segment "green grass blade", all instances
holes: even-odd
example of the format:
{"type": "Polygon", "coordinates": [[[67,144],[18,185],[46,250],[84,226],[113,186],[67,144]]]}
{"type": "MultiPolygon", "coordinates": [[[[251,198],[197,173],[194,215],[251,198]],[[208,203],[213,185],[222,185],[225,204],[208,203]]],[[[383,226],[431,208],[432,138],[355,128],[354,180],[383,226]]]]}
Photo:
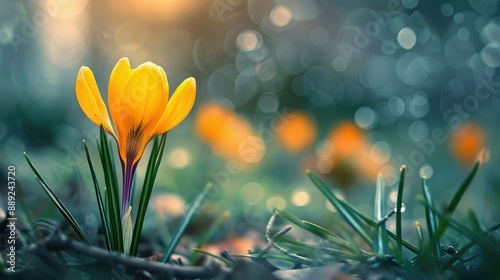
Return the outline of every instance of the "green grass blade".
{"type": "Polygon", "coordinates": [[[123,236],[121,222],[121,209],[118,196],[118,185],[116,177],[116,174],[112,158],[105,132],[101,124],[100,131],[100,145],[99,145],[102,164],[105,178],[107,203],[108,207],[106,208],[109,221],[109,225],[111,230],[111,234],[116,251],[123,252],[123,236]]]}
{"type": "Polygon", "coordinates": [[[403,255],[402,250],[402,211],[401,211],[403,203],[402,202],[403,198],[404,182],[406,170],[406,166],[404,164],[400,169],[399,183],[398,186],[397,201],[396,210],[397,208],[396,217],[396,236],[397,248],[398,254],[401,260],[403,255]]]}
{"type": "Polygon", "coordinates": [[[472,227],[473,225],[473,230],[479,232],[483,232],[483,230],[481,226],[478,218],[474,211],[471,209],[469,209],[468,213],[469,219],[471,223],[472,227]]]}
{"type": "Polygon", "coordinates": [[[90,245],[91,243],[83,231],[78,223],[64,204],[48,185],[36,168],[25,152],[24,154],[26,159],[30,167],[34,173],[36,179],[42,188],[46,193],[59,211],[70,225],[75,232],[82,241],[90,245]]]}
{"type": "MultiPolygon", "coordinates": [[[[298,240],[289,238],[285,236],[281,236],[274,239],[274,243],[280,242],[279,243],[286,246],[280,246],[294,252],[299,252],[303,255],[312,258],[317,257],[317,251],[323,251],[327,252],[333,256],[343,260],[346,258],[351,259],[357,258],[357,253],[353,253],[353,251],[331,247],[323,243],[315,244],[311,244],[307,243],[302,240],[298,240]]],[[[361,250],[358,255],[362,255],[361,250]]],[[[261,250],[261,255],[264,255],[261,250]]]]}
{"type": "Polygon", "coordinates": [[[350,247],[349,243],[345,240],[341,238],[337,235],[331,232],[326,229],[312,223],[302,220],[294,215],[283,210],[279,210],[275,208],[273,211],[277,215],[285,219],[307,231],[321,238],[329,240],[337,244],[341,245],[345,247],[350,247]]]}
{"type": "Polygon", "coordinates": [[[96,195],[96,198],[102,224],[102,228],[104,233],[106,246],[109,251],[114,251],[115,249],[113,241],[109,228],[108,221],[106,214],[102,197],[99,185],[91,159],[89,151],[87,146],[85,140],[83,140],[83,144],[86,155],[87,160],[91,174],[96,195]]]}
{"type": "Polygon", "coordinates": [[[339,245],[341,245],[345,247],[350,247],[348,242],[332,232],[320,226],[308,221],[302,220],[302,224],[303,224],[310,228],[310,232],[313,233],[318,236],[324,236],[324,238],[330,241],[334,242],[339,245]]]}
{"type": "Polygon", "coordinates": [[[155,180],[158,172],[165,146],[166,142],[167,135],[166,133],[161,136],[154,139],[154,143],[148,163],[142,191],[137,209],[138,209],[133,230],[131,247],[130,251],[130,255],[135,256],[137,253],[143,226],[144,220],[154,185],[155,180]]]}
{"type": "MultiPolygon", "coordinates": [[[[455,194],[452,199],[446,210],[447,213],[452,214],[455,210],[466,190],[467,190],[476,174],[478,169],[481,165],[481,161],[477,161],[474,165],[471,171],[468,175],[455,194]]],[[[434,240],[430,241],[435,243],[435,241],[440,239],[446,230],[447,226],[446,220],[442,220],[439,224],[434,236],[434,240]]]]}
{"type": "MultiPolygon", "coordinates": [[[[372,219],[348,202],[344,200],[339,200],[342,205],[352,213],[352,214],[357,216],[362,220],[368,225],[374,229],[378,226],[378,222],[377,222],[372,219]]],[[[415,253],[418,253],[419,249],[414,245],[404,239],[401,239],[401,241],[402,245],[411,251],[415,253]]],[[[388,234],[392,239],[397,240],[397,235],[392,232],[388,230],[387,231],[388,234]]]]}
{"type": "Polygon", "coordinates": [[[450,214],[446,213],[446,214],[441,213],[434,207],[430,205],[422,198],[416,199],[426,207],[430,208],[434,213],[437,216],[442,220],[446,221],[448,224],[458,232],[462,234],[472,241],[476,242],[483,247],[483,249],[487,250],[493,253],[498,256],[500,256],[500,251],[497,249],[498,245],[488,240],[480,234],[479,234],[468,228],[464,226],[459,222],[453,219],[450,214]]]}
{"type": "Polygon", "coordinates": [[[415,230],[416,228],[417,237],[419,241],[419,245],[421,249],[422,249],[424,242],[424,238],[423,231],[421,227],[420,222],[416,221],[415,222],[415,230]]]}
{"type": "Polygon", "coordinates": [[[283,254],[273,254],[267,253],[269,254],[262,254],[264,255],[256,254],[231,254],[232,257],[239,258],[251,258],[249,259],[259,258],[270,259],[284,261],[294,264],[296,263],[296,260],[295,259],[283,254]]]}
{"type": "Polygon", "coordinates": [[[350,233],[342,227],[344,226],[342,225],[341,224],[338,228],[342,231],[340,231],[342,237],[349,243],[355,256],[363,256],[363,251],[352,237],[350,233]]]}
{"type": "MultiPolygon", "coordinates": [[[[362,220],[368,225],[374,229],[378,226],[378,222],[377,222],[372,219],[348,202],[344,200],[338,199],[338,202],[353,215],[357,216],[358,217],[362,220]]],[[[416,254],[419,252],[419,249],[414,245],[404,239],[401,240],[402,245],[411,251],[416,254]]],[[[392,239],[397,240],[397,235],[392,232],[388,230],[387,231],[388,234],[392,239]]]]}
{"type": "MultiPolygon", "coordinates": [[[[215,219],[210,226],[205,232],[199,239],[196,248],[199,249],[211,239],[222,224],[228,220],[230,216],[230,212],[228,211],[224,211],[220,216],[215,219]]],[[[190,263],[195,263],[196,259],[198,255],[197,252],[193,251],[192,252],[189,259],[190,259],[190,263]]]]}
{"type": "MultiPolygon", "coordinates": [[[[458,252],[451,256],[451,257],[447,262],[443,264],[440,271],[443,272],[450,268],[454,263],[458,260],[470,249],[475,245],[476,245],[476,241],[474,240],[472,241],[471,241],[459,250],[458,252]]],[[[490,233],[500,228],[500,223],[497,224],[491,227],[486,231],[483,231],[481,235],[486,236],[490,233]]]]}
{"type": "MultiPolygon", "coordinates": [[[[231,261],[230,260],[214,254],[210,252],[201,249],[195,248],[194,247],[193,252],[199,253],[210,256],[226,264],[227,266],[232,267],[236,265],[231,261]]],[[[241,255],[244,256],[246,255],[241,255]]]]}
{"type": "Polygon", "coordinates": [[[471,171],[459,188],[457,192],[455,194],[452,200],[448,206],[447,208],[447,212],[451,214],[452,213],[454,212],[465,192],[467,190],[475,176],[479,167],[480,167],[481,163],[480,161],[477,161],[474,165],[471,171]]]}
{"type": "Polygon", "coordinates": [[[316,186],[337,210],[340,215],[349,226],[371,247],[372,245],[372,239],[370,235],[367,231],[364,225],[360,222],[358,218],[348,211],[336,196],[330,190],[321,180],[308,170],[306,173],[316,186]]]}
{"type": "Polygon", "coordinates": [[[186,214],[174,237],[170,243],[169,246],[165,252],[162,262],[166,263],[170,258],[178,244],[188,225],[190,223],[197,211],[202,205],[209,191],[213,187],[213,183],[208,183],[200,194],[196,198],[186,214]]]}
{"type": "MultiPolygon", "coordinates": [[[[434,236],[437,229],[437,220],[435,216],[433,211],[429,207],[425,207],[425,212],[427,227],[428,234],[430,242],[429,242],[428,246],[432,247],[432,249],[437,259],[439,259],[441,255],[440,248],[440,243],[439,239],[435,239],[434,236]]],[[[427,205],[434,206],[431,194],[426,179],[422,177],[422,190],[424,199],[427,205]]]]}
{"type": "MultiPolygon", "coordinates": [[[[383,178],[380,174],[377,176],[376,191],[374,205],[374,209],[375,217],[376,221],[383,221],[386,214],[386,204],[385,185],[383,182],[383,178]]],[[[376,230],[376,235],[374,239],[373,249],[377,254],[382,255],[386,255],[388,251],[387,240],[388,240],[385,222],[382,222],[376,230]]]]}

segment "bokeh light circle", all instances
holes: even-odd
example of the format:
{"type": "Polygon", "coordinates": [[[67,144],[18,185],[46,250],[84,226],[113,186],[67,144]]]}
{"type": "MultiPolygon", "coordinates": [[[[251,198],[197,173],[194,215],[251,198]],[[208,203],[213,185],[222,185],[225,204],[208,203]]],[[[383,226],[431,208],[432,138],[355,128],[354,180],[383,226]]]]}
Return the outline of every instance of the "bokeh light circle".
{"type": "Polygon", "coordinates": [[[167,157],[167,161],[170,167],[174,168],[175,169],[182,169],[186,167],[190,164],[191,160],[191,155],[189,151],[185,148],[181,147],[177,147],[171,151],[170,152],[167,157]]]}
{"type": "Polygon", "coordinates": [[[408,52],[400,57],[396,64],[396,72],[398,77],[405,83],[409,85],[414,86],[421,83],[428,77],[430,70],[429,65],[423,57],[416,53],[412,52],[408,52]]]}
{"type": "Polygon", "coordinates": [[[332,65],[335,71],[342,72],[346,70],[348,66],[347,60],[343,57],[337,57],[333,60],[332,65]]]}
{"type": "Polygon", "coordinates": [[[240,33],[236,39],[236,45],[239,50],[245,52],[249,52],[254,50],[258,48],[262,45],[262,36],[258,32],[251,30],[245,30],[240,33]]]}
{"type": "Polygon", "coordinates": [[[390,160],[391,156],[391,149],[388,143],[384,141],[379,141],[372,145],[370,152],[370,154],[373,161],[380,164],[384,164],[388,162],[390,160]]]}
{"type": "Polygon", "coordinates": [[[433,168],[429,165],[428,164],[424,164],[419,170],[419,173],[420,177],[427,179],[430,179],[433,175],[433,168]]]}
{"type": "Polygon", "coordinates": [[[404,102],[401,98],[394,96],[390,98],[388,102],[390,112],[393,116],[397,117],[401,116],[404,112],[405,110],[405,106],[404,102]]]}
{"type": "Polygon", "coordinates": [[[448,17],[449,16],[453,15],[454,11],[454,7],[449,3],[443,3],[441,7],[441,12],[443,15],[448,17]]]}
{"type": "Polygon", "coordinates": [[[393,41],[389,40],[384,40],[381,46],[381,48],[384,54],[389,55],[391,55],[395,53],[397,49],[397,47],[395,43],[393,41]]]}
{"type": "Polygon", "coordinates": [[[366,129],[370,129],[374,127],[377,123],[377,113],[372,109],[368,107],[361,107],[356,110],[354,118],[356,124],[361,128],[366,129]]]}
{"type": "Polygon", "coordinates": [[[262,94],[259,99],[257,105],[260,110],[264,113],[270,113],[274,112],[278,109],[279,105],[279,96],[274,93],[269,92],[262,94]]]}
{"type": "Polygon", "coordinates": [[[255,204],[261,202],[264,198],[265,194],[265,190],[263,186],[260,184],[256,182],[250,182],[246,184],[241,188],[240,193],[241,198],[245,203],[250,204],[255,204]]]}
{"type": "Polygon", "coordinates": [[[280,210],[284,210],[285,209],[287,204],[285,199],[283,197],[279,196],[273,196],[269,198],[266,203],[266,207],[268,211],[272,212],[274,207],[275,208],[280,210]]]}
{"type": "Polygon", "coordinates": [[[428,135],[429,131],[428,127],[426,123],[420,120],[414,122],[409,126],[408,130],[408,134],[411,140],[418,142],[424,140],[428,135]]]}
{"type": "Polygon", "coordinates": [[[425,116],[429,111],[430,107],[427,96],[423,91],[418,91],[418,92],[411,96],[407,98],[406,102],[406,106],[408,110],[408,111],[411,115],[412,116],[416,118],[421,118],[425,116]]]}
{"type": "Polygon", "coordinates": [[[309,192],[307,190],[300,188],[296,188],[292,194],[291,199],[292,204],[299,207],[307,206],[310,203],[311,199],[309,192]]]}
{"type": "Polygon", "coordinates": [[[480,55],[482,60],[486,65],[490,67],[495,68],[500,66],[500,44],[498,43],[489,43],[481,50],[481,54],[480,55]]]}
{"type": "Polygon", "coordinates": [[[419,1],[420,0],[401,0],[401,4],[402,4],[404,8],[408,9],[412,9],[416,7],[418,5],[419,1]]]}
{"type": "Polygon", "coordinates": [[[461,41],[465,41],[469,40],[470,36],[470,34],[469,30],[465,27],[461,27],[457,32],[457,38],[461,40],[461,41]]]}
{"type": "Polygon", "coordinates": [[[415,33],[412,28],[407,27],[403,27],[400,31],[397,36],[398,43],[399,43],[401,47],[408,50],[413,48],[414,47],[417,40],[416,34],[415,33]]]}
{"type": "Polygon", "coordinates": [[[290,10],[285,6],[277,5],[279,6],[274,7],[271,12],[270,15],[270,19],[273,24],[278,27],[283,27],[289,24],[292,19],[292,15],[290,10]]]}

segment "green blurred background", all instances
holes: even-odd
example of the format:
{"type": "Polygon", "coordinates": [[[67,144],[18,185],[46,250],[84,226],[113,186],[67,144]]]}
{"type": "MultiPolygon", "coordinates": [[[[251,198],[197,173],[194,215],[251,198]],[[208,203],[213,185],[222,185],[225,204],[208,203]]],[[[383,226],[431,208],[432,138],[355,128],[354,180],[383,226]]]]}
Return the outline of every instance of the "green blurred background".
{"type": "MultiPolygon", "coordinates": [[[[398,168],[405,163],[408,168],[405,217],[409,224],[423,217],[423,208],[413,201],[415,194],[420,192],[420,177],[427,177],[437,202],[448,202],[482,147],[486,147],[486,163],[460,207],[473,207],[486,224],[497,218],[499,169],[496,164],[499,153],[495,140],[499,137],[500,103],[500,20],[497,1],[448,1],[388,0],[377,1],[221,0],[76,0],[18,1],[0,0],[0,155],[2,168],[14,163],[24,193],[22,198],[33,212],[43,216],[51,206],[28,168],[23,155],[25,150],[48,181],[75,211],[97,213],[91,190],[92,186],[81,143],[86,138],[97,163],[98,156],[94,144],[98,130],[84,115],[75,98],[74,83],[79,68],[84,64],[93,70],[105,101],[109,74],[119,58],[127,56],[133,67],[150,60],[165,69],[172,89],[190,75],[197,79],[197,99],[194,108],[186,120],[169,133],[167,146],[151,205],[150,221],[183,215],[182,209],[209,180],[218,185],[206,214],[216,216],[226,209],[233,213],[235,227],[242,225],[263,229],[272,207],[284,208],[302,217],[325,223],[329,210],[325,200],[306,178],[304,170],[311,169],[366,213],[371,213],[375,178],[377,172],[384,174],[390,196],[388,208],[394,207],[398,168]],[[76,168],[82,174],[83,185],[75,174],[76,168]]],[[[145,168],[143,159],[137,175],[140,183],[145,168]]]]}

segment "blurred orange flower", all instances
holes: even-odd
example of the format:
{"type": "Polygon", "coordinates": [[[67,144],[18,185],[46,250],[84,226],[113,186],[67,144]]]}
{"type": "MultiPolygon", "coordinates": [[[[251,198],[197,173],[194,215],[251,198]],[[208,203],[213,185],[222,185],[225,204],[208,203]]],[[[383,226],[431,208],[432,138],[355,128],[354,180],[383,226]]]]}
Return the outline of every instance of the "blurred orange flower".
{"type": "Polygon", "coordinates": [[[329,135],[327,145],[319,152],[320,156],[317,162],[317,166],[322,173],[326,173],[334,178],[341,187],[345,188],[349,187],[357,180],[362,179],[375,180],[378,173],[383,166],[374,160],[370,154],[371,143],[365,139],[365,133],[352,122],[346,121],[335,126],[329,135]],[[327,164],[328,169],[321,165],[327,164]]]}
{"type": "Polygon", "coordinates": [[[246,161],[240,153],[241,146],[254,136],[255,134],[251,124],[245,119],[230,109],[214,103],[210,103],[201,106],[198,111],[195,120],[195,130],[199,138],[211,146],[214,153],[226,159],[236,159],[246,161]]]}
{"type": "Polygon", "coordinates": [[[474,162],[479,152],[484,148],[485,144],[485,135],[484,131],[481,126],[473,122],[469,122],[462,125],[450,133],[449,144],[453,155],[460,164],[464,165],[468,165],[474,162]]]}
{"type": "Polygon", "coordinates": [[[252,232],[243,237],[236,236],[234,237],[230,237],[225,241],[218,242],[214,243],[206,244],[202,246],[202,249],[214,254],[219,255],[223,251],[227,251],[236,254],[245,254],[249,251],[254,249],[255,247],[260,246],[264,246],[265,244],[259,240],[258,234],[252,233],[252,232]]]}
{"type": "Polygon", "coordinates": [[[152,208],[157,214],[161,218],[165,218],[174,219],[182,216],[185,212],[186,205],[183,199],[179,195],[175,194],[163,193],[165,194],[160,194],[155,196],[152,200],[152,208]]]}
{"type": "Polygon", "coordinates": [[[308,147],[315,141],[317,132],[316,125],[312,119],[306,114],[301,112],[291,112],[286,114],[285,114],[283,118],[280,118],[276,125],[276,131],[277,137],[289,151],[293,153],[298,152],[308,147]]]}

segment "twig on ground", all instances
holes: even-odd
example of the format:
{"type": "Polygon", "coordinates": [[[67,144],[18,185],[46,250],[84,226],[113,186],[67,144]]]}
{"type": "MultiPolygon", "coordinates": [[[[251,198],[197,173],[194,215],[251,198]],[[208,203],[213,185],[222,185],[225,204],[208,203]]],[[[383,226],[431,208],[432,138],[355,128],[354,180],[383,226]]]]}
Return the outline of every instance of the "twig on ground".
{"type": "Polygon", "coordinates": [[[31,245],[26,249],[33,250],[39,247],[43,247],[51,251],[70,250],[86,256],[91,257],[106,263],[116,264],[120,264],[126,267],[134,269],[141,269],[149,272],[153,274],[167,275],[186,279],[205,278],[213,278],[228,272],[221,268],[195,267],[180,266],[155,262],[133,257],[123,254],[115,252],[108,252],[107,250],[97,247],[89,246],[70,239],[59,231],[55,231],[51,236],[36,245],[31,245]]]}

